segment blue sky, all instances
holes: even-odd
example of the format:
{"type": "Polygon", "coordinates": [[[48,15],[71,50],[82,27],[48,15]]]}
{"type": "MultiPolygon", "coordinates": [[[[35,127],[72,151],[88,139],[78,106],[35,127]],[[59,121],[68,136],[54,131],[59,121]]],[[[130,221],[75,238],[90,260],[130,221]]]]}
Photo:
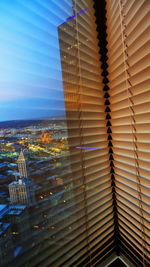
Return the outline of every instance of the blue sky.
{"type": "Polygon", "coordinates": [[[45,118],[57,115],[64,114],[63,88],[62,81],[58,34],[57,27],[67,19],[68,17],[73,15],[72,10],[72,0],[0,0],[0,121],[22,119],[45,118]]]}

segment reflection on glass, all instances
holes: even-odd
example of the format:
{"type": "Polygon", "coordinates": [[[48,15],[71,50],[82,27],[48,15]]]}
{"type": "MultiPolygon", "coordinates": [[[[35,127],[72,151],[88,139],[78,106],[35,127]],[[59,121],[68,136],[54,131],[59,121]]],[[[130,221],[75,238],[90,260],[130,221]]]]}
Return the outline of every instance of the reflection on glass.
{"type": "MultiPolygon", "coordinates": [[[[79,252],[79,256],[90,251],[89,238],[93,243],[94,237],[90,238],[88,212],[93,216],[91,208],[92,203],[91,196],[98,193],[92,179],[101,187],[101,180],[97,178],[104,176],[103,183],[107,183],[109,179],[107,173],[102,173],[96,158],[101,156],[100,126],[103,130],[104,125],[96,121],[99,116],[99,102],[101,95],[99,88],[101,81],[99,73],[99,62],[97,50],[97,43],[92,41],[94,37],[97,41],[94,13],[87,11],[93,9],[91,0],[83,1],[60,0],[42,0],[19,0],[7,1],[0,1],[1,25],[0,33],[2,37],[1,47],[0,106],[0,249],[0,266],[6,266],[12,263],[15,266],[60,266],[70,260],[71,265],[73,256],[79,252]],[[94,130],[94,137],[90,136],[94,130]]],[[[101,197],[105,197],[109,192],[102,192],[101,197]]],[[[104,142],[104,154],[106,146],[104,142]]]]}
{"type": "Polygon", "coordinates": [[[2,38],[1,47],[1,67],[0,86],[1,90],[0,109],[0,252],[0,266],[4,266],[12,262],[14,266],[36,266],[45,259],[49,254],[52,263],[59,256],[53,252],[58,251],[69,239],[69,235],[72,228],[69,221],[71,216],[74,203],[72,192],[72,185],[67,126],[66,123],[60,55],[57,27],[69,17],[73,15],[72,4],[71,0],[67,1],[63,0],[64,9],[59,1],[14,1],[1,1],[0,5],[1,19],[1,34],[2,38]]]}

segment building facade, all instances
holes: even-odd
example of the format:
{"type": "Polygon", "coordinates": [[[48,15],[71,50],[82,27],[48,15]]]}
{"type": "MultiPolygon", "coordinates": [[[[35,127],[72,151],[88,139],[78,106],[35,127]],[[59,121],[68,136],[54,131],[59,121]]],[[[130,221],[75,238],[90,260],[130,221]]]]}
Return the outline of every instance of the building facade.
{"type": "Polygon", "coordinates": [[[35,186],[31,179],[28,176],[27,170],[25,157],[24,156],[23,151],[21,151],[17,162],[18,164],[19,174],[19,178],[15,179],[17,180],[12,182],[9,184],[9,189],[10,201],[14,204],[25,204],[29,206],[35,205],[36,201],[35,200],[35,186]]]}

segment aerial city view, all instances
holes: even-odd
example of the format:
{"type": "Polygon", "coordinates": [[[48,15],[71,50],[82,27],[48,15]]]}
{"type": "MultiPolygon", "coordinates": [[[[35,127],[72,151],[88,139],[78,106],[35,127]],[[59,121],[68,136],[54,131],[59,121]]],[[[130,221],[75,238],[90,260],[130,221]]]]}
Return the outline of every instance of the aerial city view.
{"type": "MultiPolygon", "coordinates": [[[[60,16],[46,21],[42,16],[34,21],[34,12],[30,14],[29,9],[36,8],[42,15],[42,10],[37,0],[32,1],[23,1],[24,10],[19,2],[15,1],[13,7],[10,2],[0,1],[0,9],[3,14],[1,18],[2,30],[1,35],[3,39],[0,46],[1,50],[0,99],[0,266],[6,266],[13,262],[13,266],[21,266],[33,256],[37,255],[34,264],[39,261],[38,257],[42,258],[39,252],[49,247],[52,256],[54,248],[62,245],[67,239],[63,234],[69,235],[71,228],[69,225],[69,219],[72,215],[73,201],[73,191],[69,153],[68,134],[65,109],[64,98],[63,85],[61,73],[61,63],[59,45],[58,27],[68,17],[72,15],[71,1],[68,1],[68,5],[60,16]],[[23,12],[24,12],[25,21],[17,18],[16,12],[23,12]],[[37,38],[33,38],[29,35],[36,35],[37,38]],[[55,62],[52,68],[52,61],[55,62]],[[7,31],[3,30],[7,26],[7,31]],[[38,20],[38,27],[36,24],[38,20]]],[[[50,9],[53,8],[58,10],[59,4],[57,0],[54,6],[51,0],[46,8],[50,9]]]]}
{"type": "Polygon", "coordinates": [[[67,131],[65,123],[62,119],[54,118],[50,120],[36,121],[24,121],[0,122],[0,207],[1,229],[1,234],[3,237],[0,244],[1,253],[1,262],[6,261],[5,254],[10,255],[9,260],[26,250],[28,242],[32,248],[40,242],[44,235],[50,240],[54,238],[55,225],[58,220],[58,216],[68,216],[64,211],[69,195],[69,191],[72,185],[65,182],[70,171],[67,136],[67,131]],[[23,224],[27,227],[24,229],[23,224]]]}

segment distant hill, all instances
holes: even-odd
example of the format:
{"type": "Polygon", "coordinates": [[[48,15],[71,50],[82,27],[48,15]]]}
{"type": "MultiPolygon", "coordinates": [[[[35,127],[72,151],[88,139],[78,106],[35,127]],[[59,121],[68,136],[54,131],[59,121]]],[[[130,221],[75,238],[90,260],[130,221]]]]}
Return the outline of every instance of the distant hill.
{"type": "Polygon", "coordinates": [[[5,129],[16,128],[20,128],[29,127],[34,125],[35,126],[40,126],[42,124],[47,125],[45,124],[49,124],[52,120],[54,123],[54,120],[56,124],[58,124],[63,121],[65,122],[65,117],[58,117],[54,118],[45,119],[35,120],[20,120],[6,121],[0,122],[0,129],[5,129]]]}

